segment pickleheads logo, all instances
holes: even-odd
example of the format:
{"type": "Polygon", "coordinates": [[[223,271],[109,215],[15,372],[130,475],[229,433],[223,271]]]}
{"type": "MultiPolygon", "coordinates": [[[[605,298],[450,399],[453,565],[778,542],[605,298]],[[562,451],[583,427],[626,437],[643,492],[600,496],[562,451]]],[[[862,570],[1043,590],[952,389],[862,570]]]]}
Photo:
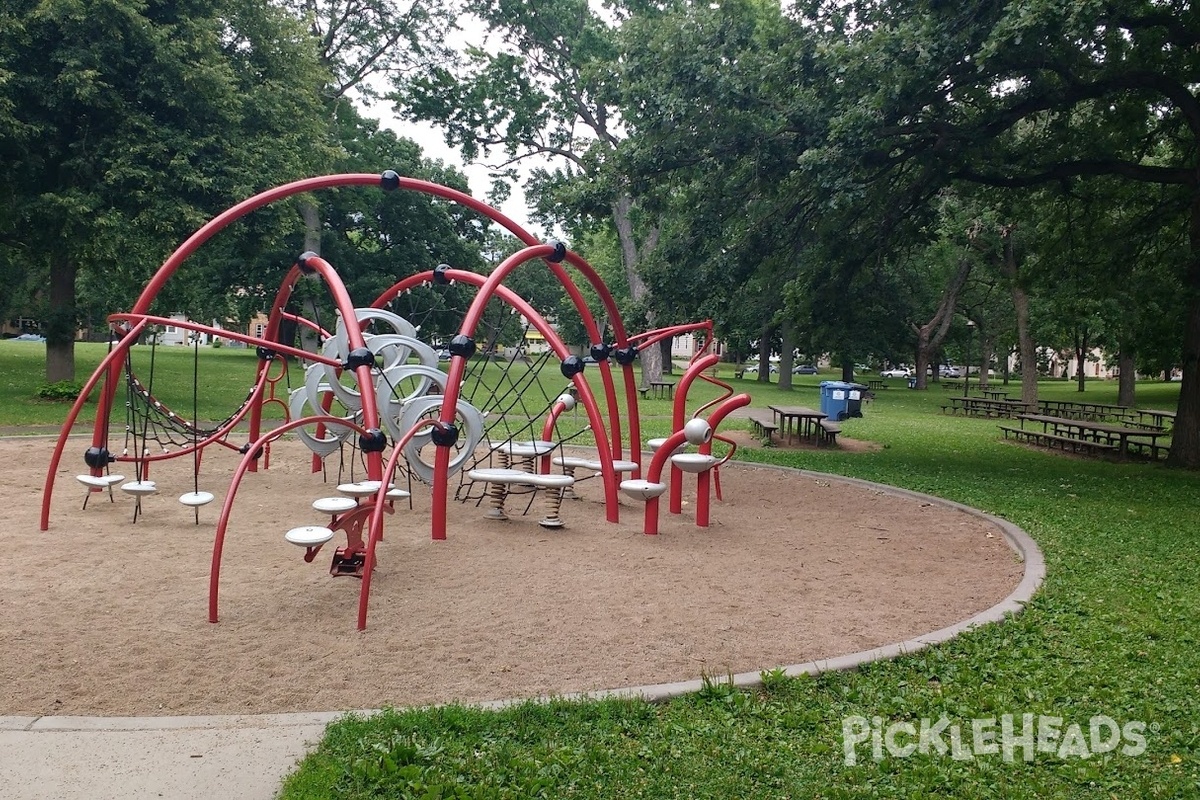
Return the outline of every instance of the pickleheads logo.
{"type": "Polygon", "coordinates": [[[881,717],[850,716],[842,720],[844,763],[850,767],[858,763],[860,745],[869,750],[874,761],[882,761],[884,757],[905,758],[915,754],[948,756],[955,760],[967,761],[997,755],[1007,762],[1018,760],[1033,761],[1040,753],[1062,759],[1087,759],[1095,755],[1117,752],[1127,756],[1138,756],[1146,751],[1146,724],[1139,721],[1128,721],[1122,724],[1107,715],[1092,716],[1085,725],[1074,722],[1068,723],[1061,717],[1025,713],[1018,716],[1010,714],[955,722],[943,716],[936,720],[922,719],[918,722],[895,722],[885,725],[881,717]]]}

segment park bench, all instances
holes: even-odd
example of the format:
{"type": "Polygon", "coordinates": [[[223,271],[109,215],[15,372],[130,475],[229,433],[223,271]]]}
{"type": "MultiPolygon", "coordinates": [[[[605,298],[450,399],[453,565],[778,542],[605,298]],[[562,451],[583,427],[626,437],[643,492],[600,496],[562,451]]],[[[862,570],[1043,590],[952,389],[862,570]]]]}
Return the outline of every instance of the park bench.
{"type": "Polygon", "coordinates": [[[824,419],[819,422],[820,429],[818,443],[833,446],[836,444],[836,437],[841,431],[841,427],[838,423],[828,419],[824,419]]]}
{"type": "Polygon", "coordinates": [[[751,410],[747,416],[760,439],[764,439],[766,443],[772,443],[774,434],[778,429],[774,416],[770,411],[751,410]]]}
{"type": "Polygon", "coordinates": [[[1058,448],[1064,451],[1094,455],[1105,453],[1115,453],[1118,449],[1117,445],[1111,443],[1084,439],[1033,430],[1000,425],[1005,439],[1009,439],[1011,433],[1013,439],[1035,445],[1048,448],[1058,448]]]}

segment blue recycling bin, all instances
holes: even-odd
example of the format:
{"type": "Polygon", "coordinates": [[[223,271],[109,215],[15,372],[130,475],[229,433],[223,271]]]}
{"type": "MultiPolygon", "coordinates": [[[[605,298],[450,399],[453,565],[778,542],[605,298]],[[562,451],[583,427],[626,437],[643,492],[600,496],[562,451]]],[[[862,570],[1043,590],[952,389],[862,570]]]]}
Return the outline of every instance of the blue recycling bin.
{"type": "Polygon", "coordinates": [[[820,410],[829,420],[842,421],[851,415],[850,406],[852,393],[858,395],[858,402],[861,407],[861,390],[857,389],[855,384],[839,381],[821,381],[820,386],[820,410]]]}

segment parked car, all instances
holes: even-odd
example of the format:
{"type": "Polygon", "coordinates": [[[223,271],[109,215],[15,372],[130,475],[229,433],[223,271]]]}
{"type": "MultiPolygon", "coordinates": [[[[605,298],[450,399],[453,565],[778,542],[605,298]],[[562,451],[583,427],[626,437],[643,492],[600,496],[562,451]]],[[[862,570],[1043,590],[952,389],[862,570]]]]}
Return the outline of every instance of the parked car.
{"type": "Polygon", "coordinates": [[[447,349],[439,349],[437,352],[438,360],[443,362],[450,361],[451,357],[451,352],[447,349]]]}
{"type": "Polygon", "coordinates": [[[885,378],[906,378],[910,376],[910,370],[904,367],[894,367],[889,369],[880,371],[880,377],[885,378]]]}
{"type": "Polygon", "coordinates": [[[947,365],[941,365],[939,368],[939,376],[942,378],[959,378],[963,377],[962,372],[958,367],[947,365]]]}
{"type": "Polygon", "coordinates": [[[45,337],[38,334],[26,333],[14,337],[14,341],[42,342],[46,341],[45,337]]]}
{"type": "Polygon", "coordinates": [[[813,375],[818,374],[818,369],[813,365],[809,365],[798,365],[793,367],[792,372],[793,374],[808,375],[813,375]]]}

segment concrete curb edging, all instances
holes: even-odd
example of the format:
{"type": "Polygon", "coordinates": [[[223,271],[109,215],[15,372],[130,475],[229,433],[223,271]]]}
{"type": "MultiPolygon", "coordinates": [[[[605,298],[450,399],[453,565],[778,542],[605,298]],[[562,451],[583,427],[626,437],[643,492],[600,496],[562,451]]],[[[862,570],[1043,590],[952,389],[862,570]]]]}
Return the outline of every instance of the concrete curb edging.
{"type": "MultiPolygon", "coordinates": [[[[1045,577],[1045,563],[1039,547],[1028,534],[1008,521],[959,503],[923,493],[849,477],[760,463],[738,462],[739,468],[766,469],[789,473],[806,478],[839,482],[881,493],[942,506],[963,512],[994,525],[1003,535],[1006,542],[1024,561],[1024,576],[1011,593],[999,603],[966,619],[935,631],[901,642],[832,658],[785,666],[781,669],[789,676],[816,675],[831,671],[848,671],[861,665],[911,654],[951,639],[975,627],[1003,621],[1006,616],[1019,614],[1040,587],[1045,577]]],[[[376,714],[378,710],[283,713],[282,714],[183,716],[172,717],[0,716],[0,731],[49,732],[75,731],[79,732],[200,729],[273,729],[324,726],[349,714],[364,716],[376,714]]],[[[613,698],[638,698],[651,702],[659,702],[697,692],[704,686],[704,680],[685,681],[557,695],[552,697],[518,698],[467,704],[482,709],[500,709],[528,702],[548,702],[554,700],[595,700],[613,698]]],[[[732,684],[743,689],[762,685],[761,671],[732,674],[732,684]]]]}

